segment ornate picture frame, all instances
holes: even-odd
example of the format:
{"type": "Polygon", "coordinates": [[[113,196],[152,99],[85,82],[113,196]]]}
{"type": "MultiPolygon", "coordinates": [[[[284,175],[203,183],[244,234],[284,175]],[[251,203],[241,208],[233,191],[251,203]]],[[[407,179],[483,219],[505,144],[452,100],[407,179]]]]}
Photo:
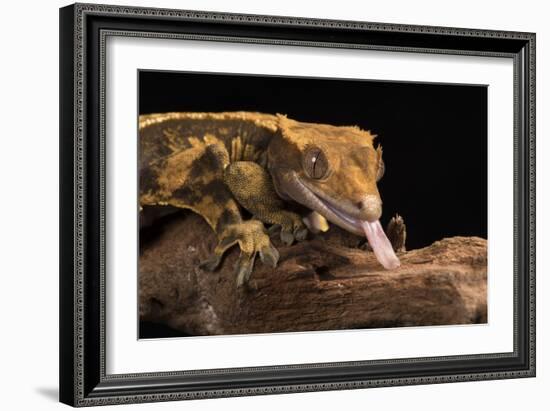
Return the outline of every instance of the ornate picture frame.
{"type": "Polygon", "coordinates": [[[535,34],[531,33],[298,18],[84,4],[76,4],[60,9],[60,214],[60,401],[69,405],[83,406],[360,388],[528,377],[535,377],[535,34]],[[107,348],[106,263],[108,252],[105,241],[109,218],[106,214],[106,95],[109,85],[106,58],[107,39],[115,37],[184,40],[238,44],[250,44],[346,50],[362,50],[445,56],[475,56],[490,59],[508,59],[513,65],[513,175],[501,179],[513,178],[513,261],[513,347],[509,352],[491,352],[399,358],[356,359],[349,361],[283,364],[224,368],[186,369],[153,372],[109,373],[106,364],[107,348]]]}

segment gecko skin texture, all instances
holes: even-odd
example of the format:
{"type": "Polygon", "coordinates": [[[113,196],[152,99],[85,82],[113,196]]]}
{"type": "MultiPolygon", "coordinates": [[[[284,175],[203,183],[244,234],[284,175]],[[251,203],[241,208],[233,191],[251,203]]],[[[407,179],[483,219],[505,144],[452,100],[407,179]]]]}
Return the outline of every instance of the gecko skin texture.
{"type": "MultiPolygon", "coordinates": [[[[140,206],[163,205],[192,210],[202,216],[217,234],[218,242],[210,258],[200,264],[204,269],[214,270],[218,267],[225,251],[235,245],[239,246],[241,252],[237,266],[237,286],[247,285],[257,256],[264,263],[276,267],[279,257],[277,249],[272,245],[265,224],[280,231],[281,240],[288,245],[306,238],[308,229],[304,223],[305,214],[314,213],[317,222],[322,225],[324,219],[352,233],[367,237],[382,265],[390,269],[398,267],[398,261],[386,236],[378,227],[383,205],[376,185],[384,171],[381,146],[373,146],[374,135],[355,126],[338,126],[299,122],[280,115],[246,112],[200,113],[176,112],[141,115],[139,119],[140,145],[140,206]],[[253,216],[249,220],[244,220],[240,211],[244,208],[253,216]],[[307,211],[304,215],[297,212],[300,208],[307,211]]],[[[404,224],[401,219],[394,230],[401,236],[391,244],[399,244],[399,252],[404,248],[404,224]]]]}

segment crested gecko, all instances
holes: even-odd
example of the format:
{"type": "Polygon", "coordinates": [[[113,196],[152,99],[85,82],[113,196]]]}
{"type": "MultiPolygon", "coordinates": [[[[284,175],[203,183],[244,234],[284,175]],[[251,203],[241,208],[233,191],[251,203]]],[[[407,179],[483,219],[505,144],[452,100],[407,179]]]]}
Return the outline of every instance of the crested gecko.
{"type": "Polygon", "coordinates": [[[245,112],[201,113],[174,112],[143,115],[139,116],[140,158],[140,206],[165,205],[191,210],[202,216],[217,235],[218,243],[210,258],[200,264],[204,269],[214,270],[219,266],[225,251],[237,244],[241,248],[237,269],[237,286],[248,283],[257,256],[265,263],[275,267],[279,259],[279,253],[272,243],[264,224],[280,229],[280,238],[286,245],[305,239],[308,231],[316,232],[328,230],[327,220],[354,234],[365,236],[378,261],[387,269],[394,269],[401,265],[395,251],[403,251],[406,232],[401,216],[394,217],[388,226],[390,241],[381,226],[382,203],[377,185],[384,172],[381,146],[374,147],[374,135],[355,126],[338,126],[299,122],[280,115],[245,112]],[[310,211],[305,218],[288,205],[292,203],[297,203],[310,211]],[[243,219],[241,206],[253,216],[247,220],[243,219]]]}

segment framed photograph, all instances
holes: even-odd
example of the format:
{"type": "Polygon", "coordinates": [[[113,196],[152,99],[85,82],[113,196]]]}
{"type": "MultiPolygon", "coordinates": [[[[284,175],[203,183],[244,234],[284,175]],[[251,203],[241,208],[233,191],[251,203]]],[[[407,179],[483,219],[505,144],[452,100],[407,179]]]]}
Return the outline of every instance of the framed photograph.
{"type": "Polygon", "coordinates": [[[66,404],[81,406],[528,377],[535,377],[535,33],[529,33],[82,4],[60,9],[60,205],[61,209],[60,304],[60,400],[66,404]]]}

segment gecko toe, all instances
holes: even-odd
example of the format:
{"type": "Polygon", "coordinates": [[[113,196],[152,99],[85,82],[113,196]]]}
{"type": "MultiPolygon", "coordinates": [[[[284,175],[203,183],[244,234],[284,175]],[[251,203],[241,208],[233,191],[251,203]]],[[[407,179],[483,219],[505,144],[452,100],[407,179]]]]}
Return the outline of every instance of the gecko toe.
{"type": "Polygon", "coordinates": [[[214,271],[220,264],[222,260],[224,254],[226,250],[232,246],[237,243],[238,239],[233,235],[228,235],[221,240],[216,247],[212,255],[198,265],[201,269],[205,269],[209,271],[214,271]]]}
{"type": "Polygon", "coordinates": [[[293,243],[295,239],[293,234],[291,232],[283,230],[281,230],[280,236],[281,240],[285,245],[289,246],[293,243]]]}
{"type": "Polygon", "coordinates": [[[280,256],[278,251],[275,247],[270,244],[269,245],[260,250],[259,255],[260,253],[260,258],[262,262],[263,263],[274,268],[276,267],[280,256]]]}
{"type": "Polygon", "coordinates": [[[221,256],[216,255],[214,254],[199,264],[199,268],[209,271],[214,271],[220,264],[221,260],[221,256]]]}
{"type": "Polygon", "coordinates": [[[237,287],[242,287],[248,284],[254,266],[255,254],[250,255],[243,254],[238,261],[237,266],[237,287]]]}
{"type": "Polygon", "coordinates": [[[299,229],[295,230],[294,236],[297,241],[303,241],[307,238],[308,232],[307,226],[306,228],[299,229]]]}
{"type": "Polygon", "coordinates": [[[281,225],[279,224],[272,224],[267,230],[268,236],[270,237],[274,237],[281,229],[281,225]]]}

